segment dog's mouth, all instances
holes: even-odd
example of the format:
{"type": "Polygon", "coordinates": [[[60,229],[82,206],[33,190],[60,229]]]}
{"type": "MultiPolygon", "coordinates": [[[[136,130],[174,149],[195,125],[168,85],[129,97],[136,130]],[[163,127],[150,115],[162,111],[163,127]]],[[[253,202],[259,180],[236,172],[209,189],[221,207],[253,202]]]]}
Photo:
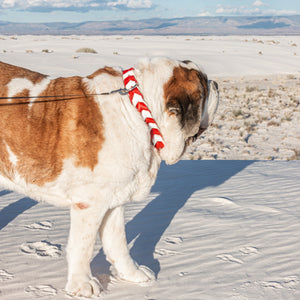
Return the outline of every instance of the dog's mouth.
{"type": "Polygon", "coordinates": [[[218,86],[217,82],[213,81],[214,80],[209,80],[208,83],[208,95],[205,101],[204,109],[202,113],[201,118],[199,129],[197,133],[193,136],[189,137],[186,141],[186,146],[190,145],[191,144],[196,141],[199,137],[211,124],[213,120],[215,113],[216,113],[219,101],[219,95],[218,86]]]}
{"type": "Polygon", "coordinates": [[[186,145],[188,146],[195,142],[199,137],[207,128],[201,128],[200,126],[198,133],[193,136],[189,137],[186,141],[186,145]]]}

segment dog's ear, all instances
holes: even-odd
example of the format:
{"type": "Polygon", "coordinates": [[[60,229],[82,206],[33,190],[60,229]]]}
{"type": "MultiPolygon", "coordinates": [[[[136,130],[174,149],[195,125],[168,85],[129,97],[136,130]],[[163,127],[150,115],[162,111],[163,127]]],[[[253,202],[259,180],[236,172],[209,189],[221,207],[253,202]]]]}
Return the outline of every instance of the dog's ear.
{"type": "Polygon", "coordinates": [[[208,87],[209,87],[208,91],[208,95],[206,99],[205,98],[205,103],[201,118],[200,127],[203,131],[209,127],[209,126],[212,122],[218,106],[219,100],[219,96],[218,85],[215,81],[209,80],[208,83],[208,87]]]}
{"type": "Polygon", "coordinates": [[[185,93],[181,93],[180,95],[176,95],[176,97],[173,97],[167,101],[166,106],[168,112],[176,116],[181,124],[182,128],[184,127],[188,130],[199,118],[199,114],[198,110],[197,101],[189,96],[189,95],[185,93]]]}
{"type": "Polygon", "coordinates": [[[177,116],[181,115],[183,110],[180,104],[180,100],[179,102],[178,99],[173,98],[168,100],[166,105],[167,111],[171,114],[173,114],[177,116]]]}

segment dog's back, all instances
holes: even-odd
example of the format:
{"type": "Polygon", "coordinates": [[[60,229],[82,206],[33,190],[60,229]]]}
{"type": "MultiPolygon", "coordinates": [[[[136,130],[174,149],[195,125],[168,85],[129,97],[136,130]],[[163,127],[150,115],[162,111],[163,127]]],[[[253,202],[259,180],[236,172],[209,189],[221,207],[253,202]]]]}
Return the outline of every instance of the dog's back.
{"type": "Polygon", "coordinates": [[[0,62],[0,95],[1,99],[0,106],[0,176],[20,185],[32,184],[42,186],[55,180],[61,172],[63,167],[63,161],[68,158],[74,159],[75,165],[93,169],[97,162],[99,151],[103,142],[102,116],[97,104],[92,97],[87,97],[81,77],[59,78],[51,80],[45,75],[25,69],[0,62]],[[67,96],[76,95],[73,99],[67,96]]]}

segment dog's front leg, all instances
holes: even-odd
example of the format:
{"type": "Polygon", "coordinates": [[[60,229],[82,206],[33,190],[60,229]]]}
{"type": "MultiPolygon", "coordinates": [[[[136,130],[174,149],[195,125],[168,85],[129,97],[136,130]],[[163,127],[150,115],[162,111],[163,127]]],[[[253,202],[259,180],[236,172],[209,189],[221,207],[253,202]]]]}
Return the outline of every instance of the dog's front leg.
{"type": "Polygon", "coordinates": [[[102,243],[104,252],[106,255],[108,261],[113,265],[116,276],[120,279],[136,283],[142,283],[151,281],[155,280],[155,276],[153,272],[148,268],[144,266],[139,266],[130,256],[125,233],[124,218],[124,209],[122,205],[113,209],[109,210],[106,214],[100,227],[100,236],[102,243]]]}
{"type": "Polygon", "coordinates": [[[79,203],[81,204],[74,204],[71,208],[71,222],[69,238],[67,249],[68,269],[68,281],[66,287],[66,291],[72,295],[88,297],[94,295],[98,296],[100,294],[101,286],[98,280],[92,276],[90,267],[96,236],[100,225],[106,210],[95,205],[86,205],[79,203]]]}

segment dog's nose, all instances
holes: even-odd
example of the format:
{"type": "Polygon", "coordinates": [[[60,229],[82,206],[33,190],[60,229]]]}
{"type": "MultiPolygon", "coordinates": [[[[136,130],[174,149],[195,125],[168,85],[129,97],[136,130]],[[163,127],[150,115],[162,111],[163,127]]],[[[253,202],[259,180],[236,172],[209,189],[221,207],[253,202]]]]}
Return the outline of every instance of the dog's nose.
{"type": "Polygon", "coordinates": [[[212,80],[212,82],[217,90],[218,90],[218,83],[212,80]]]}

